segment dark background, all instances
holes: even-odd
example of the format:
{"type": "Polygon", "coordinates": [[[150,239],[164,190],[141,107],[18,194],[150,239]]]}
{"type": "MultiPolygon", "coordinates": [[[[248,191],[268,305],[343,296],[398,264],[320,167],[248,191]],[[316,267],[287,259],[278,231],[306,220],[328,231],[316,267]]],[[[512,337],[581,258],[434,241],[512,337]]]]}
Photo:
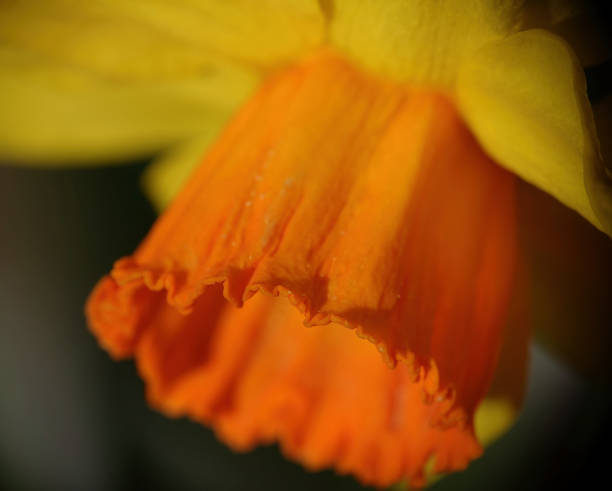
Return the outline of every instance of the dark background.
{"type": "MultiPolygon", "coordinates": [[[[115,363],[100,349],[86,327],[83,314],[84,300],[97,279],[108,271],[116,258],[132,252],[156,216],[139,189],[139,177],[145,163],[120,167],[86,170],[39,170],[4,167],[0,171],[0,488],[10,490],[130,490],[331,489],[360,489],[353,479],[328,472],[312,474],[283,459],[276,447],[262,448],[248,454],[234,454],[216,440],[211,431],[187,420],[170,420],[146,407],[143,386],[131,362],[115,363]]],[[[533,349],[527,401],[517,424],[465,472],[447,477],[435,485],[434,490],[545,489],[572,482],[580,488],[608,471],[612,400],[609,385],[582,377],[541,349],[533,349]]]]}
{"type": "MultiPolygon", "coordinates": [[[[351,478],[338,476],[331,471],[313,474],[283,459],[276,447],[266,447],[247,454],[235,454],[217,441],[211,431],[187,420],[171,420],[147,408],[143,386],[131,362],[115,363],[100,349],[86,327],[83,312],[84,301],[95,282],[110,269],[114,260],[133,251],[156,217],[140,190],[139,179],[146,162],[137,162],[121,167],[75,170],[34,170],[0,165],[0,490],[91,490],[260,490],[363,489],[351,478]]],[[[563,351],[543,334],[537,335],[546,347],[533,347],[526,402],[517,423],[464,472],[444,478],[431,488],[436,491],[467,490],[495,490],[584,489],[599,488],[609,480],[608,466],[612,458],[612,394],[609,370],[596,362],[589,369],[576,371],[571,362],[589,360],[581,347],[575,357],[570,350],[557,357],[549,353],[563,351]]],[[[598,235],[575,216],[552,221],[550,217],[568,213],[549,198],[536,193],[535,201],[544,211],[531,217],[530,227],[545,237],[562,238],[585,232],[585,248],[594,243],[600,253],[612,252],[612,242],[598,235]]],[[[612,289],[601,290],[601,284],[577,283],[564,289],[566,296],[597,297],[597,309],[585,311],[585,334],[595,323],[608,334],[612,329],[612,289]]],[[[612,70],[609,62],[586,69],[590,98],[595,104],[610,96],[612,70]]],[[[610,3],[590,2],[604,25],[610,25],[610,3]]],[[[603,336],[596,352],[599,358],[608,358],[610,337],[603,336]]],[[[611,125],[600,135],[604,149],[612,149],[611,125]]],[[[573,280],[562,271],[549,279],[547,285],[573,280]]],[[[575,271],[589,270],[588,258],[576,257],[575,271]]],[[[549,255],[542,253],[539,259],[546,261],[549,255]]]]}

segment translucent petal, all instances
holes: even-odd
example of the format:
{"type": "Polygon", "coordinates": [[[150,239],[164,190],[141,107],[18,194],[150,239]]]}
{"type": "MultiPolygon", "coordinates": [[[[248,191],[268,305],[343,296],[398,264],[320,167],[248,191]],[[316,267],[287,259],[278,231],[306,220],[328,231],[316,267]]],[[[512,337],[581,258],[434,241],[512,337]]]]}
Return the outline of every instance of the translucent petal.
{"type": "Polygon", "coordinates": [[[146,168],[142,178],[142,183],[145,192],[157,210],[161,212],[167,207],[191,174],[202,160],[206,150],[217,136],[219,128],[211,127],[209,131],[192,140],[176,146],[165,153],[146,168]]]}

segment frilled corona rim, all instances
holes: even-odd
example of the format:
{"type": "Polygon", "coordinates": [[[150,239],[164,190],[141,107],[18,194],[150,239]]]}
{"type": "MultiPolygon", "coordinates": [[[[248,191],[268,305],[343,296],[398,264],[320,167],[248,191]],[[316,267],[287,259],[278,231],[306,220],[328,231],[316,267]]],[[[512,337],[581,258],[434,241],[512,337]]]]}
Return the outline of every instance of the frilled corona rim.
{"type": "Polygon", "coordinates": [[[90,325],[104,347],[116,357],[135,356],[148,385],[151,402],[170,414],[186,414],[214,427],[223,440],[240,449],[277,439],[288,455],[315,469],[326,465],[355,475],[364,482],[384,486],[405,478],[422,485],[426,460],[435,455],[437,472],[461,469],[481,451],[471,428],[474,411],[491,383],[508,314],[515,269],[515,178],[487,158],[449,100],[442,94],[384,82],[367,76],[335,55],[325,51],[270,77],[223,132],[189,182],[132,257],[117,261],[110,277],[103,279],[91,296],[87,308],[90,325]],[[378,347],[393,370],[384,366],[371,346],[333,326],[290,331],[297,322],[312,326],[335,323],[349,327],[378,347]],[[300,319],[280,301],[271,301],[271,296],[286,296],[302,315],[300,319]],[[293,409],[277,414],[290,392],[293,409]],[[245,336],[254,347],[236,347],[245,336]],[[218,386],[219,393],[213,398],[210,386],[218,386]],[[280,390],[282,402],[271,402],[280,390]]]}
{"type": "Polygon", "coordinates": [[[453,390],[441,389],[435,361],[427,369],[411,360],[401,360],[394,369],[382,362],[377,351],[349,331],[337,326],[304,328],[302,315],[290,303],[274,297],[288,294],[284,287],[261,291],[238,309],[224,296],[228,282],[208,284],[188,311],[181,313],[164,299],[164,282],[147,285],[146,274],[121,286],[112,278],[104,278],[93,292],[87,309],[92,329],[105,349],[117,358],[134,356],[140,373],[147,385],[149,403],[170,416],[186,416],[205,425],[211,425],[220,439],[238,451],[248,451],[258,444],[278,442],[284,454],[314,471],[332,467],[339,473],[352,474],[365,485],[387,486],[405,479],[418,488],[427,482],[427,463],[433,458],[435,473],[462,469],[482,453],[464,409],[455,406],[453,390]],[[269,370],[265,383],[253,379],[270,357],[281,359],[286,348],[310,353],[314,343],[326,346],[320,353],[308,354],[306,362],[298,356],[269,370]],[[275,334],[276,350],[266,346],[270,320],[279,318],[283,320],[275,334]],[[321,382],[314,388],[294,374],[300,369],[321,382]],[[229,311],[238,318],[229,321],[220,313],[229,311]],[[324,356],[331,356],[336,363],[322,362],[324,356]],[[358,399],[351,393],[357,383],[358,399]],[[196,328],[206,340],[197,339],[196,328]]]}
{"type": "MultiPolygon", "coordinates": [[[[195,291],[200,292],[187,304],[182,304],[176,295],[176,287],[180,273],[166,271],[158,273],[140,268],[128,258],[116,262],[111,276],[117,285],[142,285],[152,292],[166,292],[166,304],[174,308],[183,315],[188,316],[193,312],[193,303],[210,288],[221,285],[223,298],[237,308],[242,308],[245,302],[258,293],[275,297],[284,297],[303,315],[302,324],[306,327],[323,326],[333,322],[355,331],[358,337],[369,341],[374,344],[391,370],[399,363],[405,364],[412,382],[422,384],[423,400],[428,405],[434,401],[441,404],[437,417],[431,420],[431,424],[438,426],[466,425],[466,413],[461,407],[454,407],[455,392],[451,387],[441,388],[439,382],[439,374],[436,362],[433,358],[426,363],[419,363],[410,352],[405,356],[397,353],[395,358],[390,357],[384,344],[373,337],[364,333],[363,326],[339,315],[328,312],[312,311],[312,299],[295,294],[285,285],[256,284],[250,283],[240,291],[240,284],[244,282],[244,277],[228,275],[206,279],[195,291]]],[[[108,345],[107,350],[119,358],[127,356],[120,352],[114,353],[115,346],[108,345]]]]}

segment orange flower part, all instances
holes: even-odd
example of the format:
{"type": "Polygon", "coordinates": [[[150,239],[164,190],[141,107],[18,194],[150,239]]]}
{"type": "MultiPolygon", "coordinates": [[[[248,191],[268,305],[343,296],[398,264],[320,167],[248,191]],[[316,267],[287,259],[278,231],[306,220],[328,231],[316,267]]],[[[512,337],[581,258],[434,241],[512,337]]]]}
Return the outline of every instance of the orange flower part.
{"type": "Polygon", "coordinates": [[[186,415],[214,427],[220,438],[237,449],[247,449],[258,443],[279,441],[285,453],[314,469],[330,466],[355,475],[364,483],[385,486],[407,477],[414,484],[423,484],[425,463],[434,455],[436,472],[460,469],[481,452],[473,431],[473,413],[491,384],[509,311],[516,261],[515,178],[489,160],[461,119],[452,101],[442,93],[382,81],[363,73],[332,53],[322,52],[271,76],[225,129],[183,191],[134,254],[117,262],[110,276],[101,280],[86,305],[90,325],[104,347],[116,357],[135,357],[153,405],[172,415],[186,415]],[[384,364],[371,344],[335,324],[343,324],[377,345],[388,363],[384,364]],[[287,296],[296,309],[273,296],[287,296]]]}

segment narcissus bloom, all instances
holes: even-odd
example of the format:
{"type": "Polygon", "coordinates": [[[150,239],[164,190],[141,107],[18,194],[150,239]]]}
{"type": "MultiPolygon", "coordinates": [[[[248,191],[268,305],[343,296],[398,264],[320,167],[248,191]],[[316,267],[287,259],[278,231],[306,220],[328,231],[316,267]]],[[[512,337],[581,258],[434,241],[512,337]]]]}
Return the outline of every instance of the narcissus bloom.
{"type": "Polygon", "coordinates": [[[517,243],[516,187],[519,177],[544,190],[607,233],[612,234],[612,200],[599,151],[581,67],[563,40],[543,30],[523,30],[521,2],[467,1],[352,0],[123,2],[104,1],[79,4],[55,0],[43,2],[14,2],[2,7],[0,30],[5,41],[0,86],[6,130],[0,149],[5,155],[28,159],[127,156],[160,149],[185,137],[198,137],[152,168],[147,178],[152,193],[163,208],[195,163],[198,167],[133,255],[120,260],[89,296],[87,311],[90,326],[104,348],[115,358],[133,357],[146,383],[150,403],[170,415],[186,415],[213,428],[224,442],[241,451],[262,443],[278,442],[286,455],[312,469],[331,467],[380,487],[405,479],[422,485],[428,461],[438,473],[461,469],[481,453],[481,445],[509,425],[522,397],[528,330],[521,304],[523,269],[517,243]],[[37,106],[35,121],[23,108],[37,106]]]}

